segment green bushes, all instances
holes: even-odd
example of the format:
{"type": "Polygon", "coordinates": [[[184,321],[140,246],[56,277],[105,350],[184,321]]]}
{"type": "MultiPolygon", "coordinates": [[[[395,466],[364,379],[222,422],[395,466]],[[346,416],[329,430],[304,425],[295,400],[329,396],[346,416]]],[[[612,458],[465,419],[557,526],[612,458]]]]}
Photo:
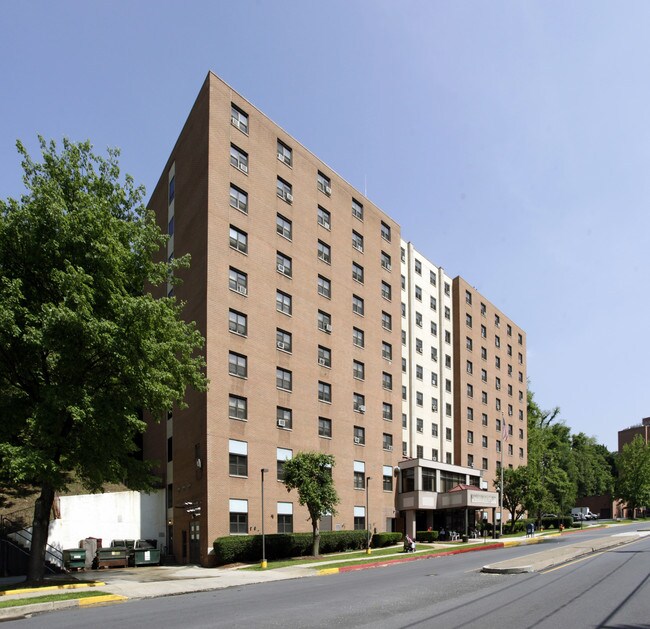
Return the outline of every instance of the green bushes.
{"type": "MultiPolygon", "coordinates": [[[[238,535],[218,538],[214,541],[213,546],[217,565],[221,565],[239,562],[253,562],[261,559],[262,553],[262,540],[261,535],[238,535]]],[[[278,559],[310,555],[312,551],[312,533],[294,533],[292,534],[271,534],[265,536],[265,554],[267,559],[278,559]]],[[[363,530],[350,531],[320,532],[320,552],[324,554],[365,548],[367,541],[367,531],[363,530]]],[[[397,534],[399,542],[401,534],[397,534]]]]}
{"type": "Polygon", "coordinates": [[[423,543],[431,543],[437,541],[439,536],[439,532],[434,530],[426,531],[416,531],[416,541],[423,543]]]}
{"type": "Polygon", "coordinates": [[[382,532],[384,533],[375,533],[372,538],[371,544],[373,548],[380,548],[397,544],[401,542],[403,538],[402,533],[382,532]]]}

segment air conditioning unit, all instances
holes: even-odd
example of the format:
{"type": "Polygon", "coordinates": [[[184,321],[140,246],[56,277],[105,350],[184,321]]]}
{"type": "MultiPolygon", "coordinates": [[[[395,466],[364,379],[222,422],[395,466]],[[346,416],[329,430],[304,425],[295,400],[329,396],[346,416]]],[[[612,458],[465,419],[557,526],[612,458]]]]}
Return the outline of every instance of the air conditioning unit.
{"type": "Polygon", "coordinates": [[[361,413],[365,413],[366,409],[365,405],[359,405],[358,407],[358,411],[361,413]]]}
{"type": "Polygon", "coordinates": [[[238,285],[237,288],[237,292],[243,295],[247,295],[247,289],[246,287],[242,285],[238,285]]]}
{"type": "Polygon", "coordinates": [[[283,153],[278,152],[277,155],[278,160],[283,161],[284,163],[285,159],[283,153]]]}
{"type": "Polygon", "coordinates": [[[437,456],[433,456],[432,459],[432,461],[436,462],[438,461],[438,457],[437,456]]]}
{"type": "Polygon", "coordinates": [[[285,195],[285,199],[289,202],[291,203],[293,201],[293,197],[292,194],[287,192],[285,195]]]}
{"type": "Polygon", "coordinates": [[[389,444],[390,445],[386,445],[385,449],[388,451],[392,451],[393,450],[393,446],[389,444]]]}
{"type": "Polygon", "coordinates": [[[331,195],[331,187],[326,185],[324,188],[325,193],[329,195],[331,195]]]}
{"type": "Polygon", "coordinates": [[[248,173],[248,167],[245,163],[241,162],[238,165],[239,168],[242,172],[247,173],[248,173]]]}
{"type": "Polygon", "coordinates": [[[354,443],[356,444],[360,444],[361,442],[361,438],[359,437],[354,437],[354,443]]]}
{"type": "Polygon", "coordinates": [[[277,270],[281,273],[286,274],[287,272],[287,268],[282,264],[278,264],[277,266],[277,270]]]}
{"type": "Polygon", "coordinates": [[[239,128],[239,120],[237,117],[233,116],[231,116],[231,123],[235,126],[239,128]]]}
{"type": "Polygon", "coordinates": [[[387,271],[391,271],[392,269],[392,267],[390,263],[386,263],[385,265],[384,263],[384,267],[387,271]]]}
{"type": "Polygon", "coordinates": [[[325,358],[319,358],[318,361],[319,365],[323,366],[327,366],[327,362],[325,358]]]}
{"type": "Polygon", "coordinates": [[[277,426],[283,428],[286,426],[286,420],[282,419],[278,419],[277,422],[277,426]]]}
{"type": "Polygon", "coordinates": [[[202,460],[199,458],[197,458],[195,462],[197,468],[202,468],[202,460]]]}
{"type": "Polygon", "coordinates": [[[325,324],[325,331],[329,333],[333,332],[332,331],[332,327],[331,324],[325,324]]]}
{"type": "Polygon", "coordinates": [[[284,342],[278,341],[277,344],[277,348],[281,350],[283,350],[285,349],[285,345],[284,342]]]}

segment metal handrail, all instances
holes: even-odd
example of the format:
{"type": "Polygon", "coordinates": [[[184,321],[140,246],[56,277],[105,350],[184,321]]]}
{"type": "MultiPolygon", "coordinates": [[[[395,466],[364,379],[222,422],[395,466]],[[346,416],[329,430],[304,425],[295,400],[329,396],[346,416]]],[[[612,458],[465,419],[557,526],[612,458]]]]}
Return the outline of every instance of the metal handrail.
{"type": "MultiPolygon", "coordinates": [[[[45,548],[45,554],[46,560],[48,560],[62,568],[64,567],[63,555],[62,551],[55,547],[46,543],[45,548]]],[[[26,547],[31,548],[32,533],[27,527],[23,527],[17,530],[13,531],[4,536],[11,540],[10,535],[18,538],[24,542],[26,547]]],[[[0,516],[0,530],[4,530],[7,522],[11,525],[16,525],[16,523],[6,516],[0,516]]]]}

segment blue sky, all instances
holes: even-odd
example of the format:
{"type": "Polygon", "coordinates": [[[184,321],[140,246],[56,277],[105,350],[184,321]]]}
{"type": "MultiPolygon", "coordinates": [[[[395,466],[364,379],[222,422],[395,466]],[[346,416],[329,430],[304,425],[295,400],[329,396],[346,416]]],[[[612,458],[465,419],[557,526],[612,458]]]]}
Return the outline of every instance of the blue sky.
{"type": "Polygon", "coordinates": [[[14,144],[18,137],[36,154],[36,137],[90,139],[98,151],[120,146],[122,168],[151,191],[209,69],[215,72],[399,222],[404,237],[452,276],[460,274],[527,331],[530,386],[542,407],[559,406],[568,425],[615,449],[617,431],[650,414],[647,364],[650,353],[648,272],[650,245],[650,80],[650,3],[582,1],[416,1],[402,0],[183,2],[63,1],[4,2],[0,57],[3,95],[0,99],[0,198],[21,194],[21,172],[14,144]]]}

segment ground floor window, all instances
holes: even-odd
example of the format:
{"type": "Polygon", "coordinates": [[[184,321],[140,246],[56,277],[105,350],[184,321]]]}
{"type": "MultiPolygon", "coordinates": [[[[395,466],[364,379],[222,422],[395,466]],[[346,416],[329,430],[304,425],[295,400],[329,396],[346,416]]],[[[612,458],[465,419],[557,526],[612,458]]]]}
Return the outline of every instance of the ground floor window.
{"type": "Polygon", "coordinates": [[[229,503],[230,519],[230,534],[244,534],[248,533],[248,500],[230,499],[229,503]]]}
{"type": "Polygon", "coordinates": [[[293,516],[288,514],[278,514],[277,522],[278,526],[278,533],[293,533],[293,516]]]}

